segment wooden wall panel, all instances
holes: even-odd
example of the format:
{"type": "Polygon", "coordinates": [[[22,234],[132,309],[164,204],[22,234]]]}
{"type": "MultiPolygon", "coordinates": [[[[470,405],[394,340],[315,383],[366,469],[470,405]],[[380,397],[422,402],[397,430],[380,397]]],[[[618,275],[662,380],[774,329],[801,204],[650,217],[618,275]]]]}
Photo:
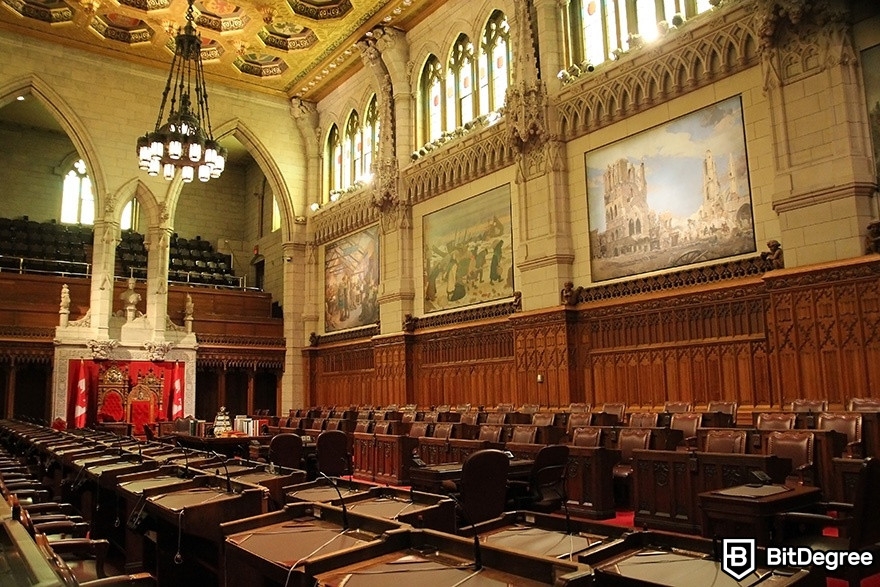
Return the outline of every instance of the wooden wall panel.
{"type": "Polygon", "coordinates": [[[598,407],[607,402],[626,402],[631,409],[657,409],[666,401],[690,401],[700,408],[713,400],[738,401],[744,421],[753,409],[776,409],[798,397],[827,399],[838,409],[851,397],[878,397],[880,382],[880,257],[867,257],[824,266],[783,270],[716,283],[594,301],[494,319],[399,335],[399,343],[383,337],[348,345],[375,359],[375,368],[345,346],[313,349],[308,355],[316,374],[316,398],[371,397],[373,403],[416,403],[423,406],[466,403],[491,407],[500,403],[536,403],[557,408],[579,400],[598,407]]]}

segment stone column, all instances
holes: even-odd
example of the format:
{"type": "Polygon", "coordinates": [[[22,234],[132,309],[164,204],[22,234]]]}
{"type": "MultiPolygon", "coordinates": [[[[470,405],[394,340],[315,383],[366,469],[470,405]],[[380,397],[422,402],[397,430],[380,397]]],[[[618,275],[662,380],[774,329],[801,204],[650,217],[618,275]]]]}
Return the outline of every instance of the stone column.
{"type": "Polygon", "coordinates": [[[97,340],[104,340],[109,338],[109,323],[112,313],[114,298],[114,271],[116,247],[120,239],[119,223],[114,221],[99,220],[94,223],[94,233],[92,263],[92,275],[90,305],[90,329],[97,340]]]}
{"type": "Polygon", "coordinates": [[[146,309],[145,314],[151,329],[152,329],[152,341],[163,341],[165,336],[167,312],[168,276],[169,254],[169,244],[172,231],[169,227],[149,227],[145,240],[145,246],[148,252],[146,309]]]}

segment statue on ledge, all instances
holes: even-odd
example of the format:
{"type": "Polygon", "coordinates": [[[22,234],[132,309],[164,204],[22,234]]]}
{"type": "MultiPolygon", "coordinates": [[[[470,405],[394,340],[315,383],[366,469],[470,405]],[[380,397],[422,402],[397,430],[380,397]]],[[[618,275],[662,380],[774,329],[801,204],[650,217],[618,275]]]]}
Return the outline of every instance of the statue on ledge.
{"type": "Polygon", "coordinates": [[[141,295],[134,290],[136,279],[132,277],[128,279],[128,289],[123,292],[119,297],[123,301],[126,320],[129,323],[133,321],[137,315],[137,305],[141,300],[141,295]]]}
{"type": "Polygon", "coordinates": [[[768,264],[770,270],[780,269],[784,268],[784,259],[781,244],[776,240],[771,240],[767,242],[768,252],[762,252],[761,256],[768,264]]]}

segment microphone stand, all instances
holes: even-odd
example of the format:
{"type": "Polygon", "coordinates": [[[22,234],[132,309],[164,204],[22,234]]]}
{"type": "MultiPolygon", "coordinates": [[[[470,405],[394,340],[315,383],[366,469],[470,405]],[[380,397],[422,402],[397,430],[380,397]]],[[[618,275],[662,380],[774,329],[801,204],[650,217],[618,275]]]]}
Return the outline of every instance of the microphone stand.
{"type": "Polygon", "coordinates": [[[445,495],[453,500],[461,513],[464,520],[474,531],[473,537],[474,545],[474,562],[473,564],[475,571],[479,571],[483,568],[481,552],[481,547],[479,539],[479,534],[466,510],[456,496],[451,493],[446,493],[445,495]]]}
{"type": "Polygon", "coordinates": [[[348,520],[347,511],[347,507],[343,497],[337,483],[330,477],[326,475],[326,474],[319,470],[318,473],[319,475],[328,481],[338,494],[340,500],[342,512],[342,520],[343,532],[347,531],[349,527],[348,520]]]}
{"type": "Polygon", "coordinates": [[[220,459],[225,471],[226,485],[227,493],[233,493],[228,467],[226,463],[226,460],[224,456],[218,452],[214,451],[214,455],[220,459]]]}

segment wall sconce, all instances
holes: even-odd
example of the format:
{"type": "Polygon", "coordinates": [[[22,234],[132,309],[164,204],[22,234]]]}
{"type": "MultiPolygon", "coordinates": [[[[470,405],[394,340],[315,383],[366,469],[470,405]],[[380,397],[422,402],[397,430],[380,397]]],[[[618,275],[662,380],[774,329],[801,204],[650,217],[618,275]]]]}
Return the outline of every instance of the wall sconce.
{"type": "Polygon", "coordinates": [[[541,384],[544,382],[544,377],[542,374],[538,374],[537,377],[537,381],[540,385],[541,384]]]}
{"type": "Polygon", "coordinates": [[[309,207],[312,212],[315,212],[320,209],[320,204],[317,202],[313,202],[309,207]]]}

